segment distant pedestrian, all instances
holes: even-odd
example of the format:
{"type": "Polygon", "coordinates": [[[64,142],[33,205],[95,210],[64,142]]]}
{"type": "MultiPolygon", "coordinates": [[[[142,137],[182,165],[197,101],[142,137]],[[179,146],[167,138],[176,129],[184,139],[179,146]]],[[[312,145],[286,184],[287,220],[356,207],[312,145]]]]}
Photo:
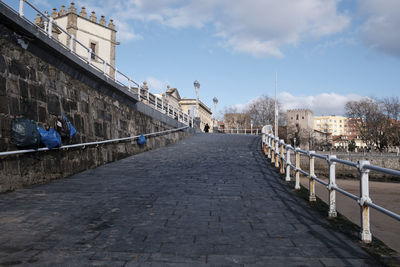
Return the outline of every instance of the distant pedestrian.
{"type": "Polygon", "coordinates": [[[209,126],[207,122],[204,128],[204,130],[207,134],[209,131],[210,126],[209,126]]]}

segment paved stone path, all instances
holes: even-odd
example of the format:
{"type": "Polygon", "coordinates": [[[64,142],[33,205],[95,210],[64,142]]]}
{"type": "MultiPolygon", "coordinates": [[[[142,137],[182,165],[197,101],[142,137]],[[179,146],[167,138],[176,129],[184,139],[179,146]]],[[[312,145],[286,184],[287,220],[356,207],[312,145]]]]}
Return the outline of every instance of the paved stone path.
{"type": "Polygon", "coordinates": [[[376,265],[364,251],[340,233],[330,230],[327,221],[309,208],[278,177],[260,153],[260,139],[253,136],[199,134],[173,145],[141,154],[60,180],[11,193],[0,195],[0,265],[59,266],[267,266],[358,266],[376,265]]]}

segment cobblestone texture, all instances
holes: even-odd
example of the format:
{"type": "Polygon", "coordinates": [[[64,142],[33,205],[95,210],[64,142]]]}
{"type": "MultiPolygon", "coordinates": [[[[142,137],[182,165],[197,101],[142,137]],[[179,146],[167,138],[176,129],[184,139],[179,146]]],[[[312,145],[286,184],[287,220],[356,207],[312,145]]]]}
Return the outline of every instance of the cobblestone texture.
{"type": "Polygon", "coordinates": [[[306,206],[280,179],[261,154],[260,139],[252,136],[199,134],[169,146],[137,155],[51,183],[0,195],[0,264],[5,265],[19,264],[33,266],[256,266],[366,266],[376,265],[368,254],[342,234],[329,229],[328,221],[306,206]]]}

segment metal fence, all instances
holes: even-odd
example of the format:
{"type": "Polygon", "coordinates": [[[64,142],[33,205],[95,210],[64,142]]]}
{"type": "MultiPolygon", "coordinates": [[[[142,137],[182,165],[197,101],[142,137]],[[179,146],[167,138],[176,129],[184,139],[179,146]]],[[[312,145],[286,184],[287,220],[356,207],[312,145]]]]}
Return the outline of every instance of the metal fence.
{"type": "Polygon", "coordinates": [[[137,96],[139,100],[157,110],[187,125],[193,125],[193,117],[186,114],[180,109],[174,107],[165,99],[150,93],[147,87],[142,86],[95,53],[92,49],[88,47],[75,38],[75,36],[56,24],[51,16],[47,12],[43,13],[31,3],[26,0],[19,0],[19,10],[17,11],[7,4],[2,0],[0,0],[2,4],[11,10],[37,29],[42,32],[50,39],[64,47],[66,53],[70,53],[74,55],[78,58],[92,67],[127,90],[137,96]],[[43,28],[37,25],[24,16],[24,7],[30,7],[35,11],[43,22],[43,28]],[[53,36],[53,30],[55,29],[59,30],[61,34],[65,34],[65,38],[69,42],[69,46],[66,45],[53,36]],[[78,48],[83,49],[87,51],[87,57],[83,57],[76,52],[78,48]],[[101,62],[103,67],[102,69],[95,65],[94,62],[101,62]],[[113,72],[113,76],[109,75],[113,72]]]}
{"type": "Polygon", "coordinates": [[[247,129],[232,128],[230,129],[225,129],[221,132],[228,134],[238,134],[253,135],[257,135],[261,134],[261,130],[257,128],[251,129],[253,128],[247,129]]]}
{"type": "MultiPolygon", "coordinates": [[[[66,149],[67,150],[70,148],[79,148],[77,147],[85,148],[88,146],[97,146],[102,144],[115,143],[121,142],[124,141],[130,141],[138,139],[141,135],[137,135],[135,136],[131,136],[122,138],[112,139],[100,141],[81,143],[77,144],[66,145],[56,148],[50,150],[62,150],[66,149]]],[[[20,150],[0,152],[0,157],[13,155],[30,153],[37,152],[47,151],[51,149],[45,148],[31,149],[20,150]]],[[[183,130],[189,128],[189,126],[186,126],[178,128],[162,131],[145,134],[142,136],[149,137],[166,134],[175,132],[183,130]]]]}
{"type": "Polygon", "coordinates": [[[363,242],[368,243],[372,241],[372,235],[370,229],[370,207],[384,214],[393,218],[400,222],[400,215],[393,212],[373,203],[369,194],[369,174],[370,170],[392,175],[396,176],[400,176],[400,171],[385,168],[377,166],[371,165],[369,161],[363,160],[358,161],[357,163],[336,158],[336,155],[324,155],[318,154],[314,151],[306,151],[299,148],[295,148],[271,134],[263,134],[262,139],[262,148],[265,154],[277,168],[280,168],[280,173],[285,175],[285,181],[291,181],[291,167],[295,174],[295,189],[300,189],[300,173],[309,179],[309,201],[316,201],[315,181],[327,187],[328,193],[328,205],[329,203],[328,217],[337,217],[336,204],[336,191],[355,201],[360,205],[361,221],[361,228],[360,237],[363,242]],[[336,181],[336,176],[335,167],[337,163],[357,168],[360,179],[360,197],[348,192],[337,186],[336,181]],[[329,169],[329,181],[327,182],[316,176],[314,170],[314,166],[315,158],[319,158],[327,162],[329,169]],[[302,170],[300,166],[301,155],[305,155],[308,159],[309,171],[302,170]],[[291,156],[291,151],[293,151],[295,156],[295,163],[292,165],[291,156]]]}

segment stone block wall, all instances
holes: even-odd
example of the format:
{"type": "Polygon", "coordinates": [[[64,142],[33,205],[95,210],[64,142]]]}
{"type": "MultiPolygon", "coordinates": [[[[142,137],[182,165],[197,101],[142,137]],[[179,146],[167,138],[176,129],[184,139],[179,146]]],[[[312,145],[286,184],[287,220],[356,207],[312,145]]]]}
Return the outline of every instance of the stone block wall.
{"type": "MultiPolygon", "coordinates": [[[[22,116],[38,122],[39,126],[50,126],[54,128],[55,118],[64,112],[78,131],[73,143],[89,142],[124,137],[176,128],[183,125],[153,110],[144,112],[149,109],[111,82],[104,81],[102,77],[78,62],[74,62],[56,51],[60,47],[50,47],[40,39],[26,32],[21,32],[17,26],[0,23],[0,152],[6,151],[17,150],[11,137],[11,123],[13,118],[22,116]]],[[[0,157],[0,192],[12,190],[28,185],[45,182],[57,178],[66,177],[75,173],[126,157],[147,150],[167,145],[187,136],[188,132],[183,131],[150,138],[144,147],[140,147],[133,141],[80,148],[42,152],[37,152],[12,156],[0,157]]]]}

